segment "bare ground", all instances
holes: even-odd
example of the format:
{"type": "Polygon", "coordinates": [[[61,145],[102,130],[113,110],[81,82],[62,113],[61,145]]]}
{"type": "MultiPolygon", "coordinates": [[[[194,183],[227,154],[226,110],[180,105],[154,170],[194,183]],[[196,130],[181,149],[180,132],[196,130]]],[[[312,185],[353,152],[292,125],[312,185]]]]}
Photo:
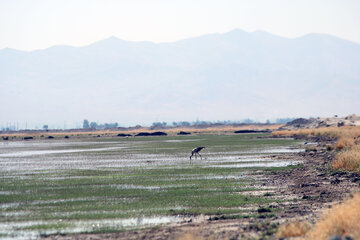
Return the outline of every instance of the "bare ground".
{"type": "MultiPolygon", "coordinates": [[[[180,223],[160,227],[115,233],[93,234],[77,234],[44,236],[43,239],[73,240],[77,239],[81,240],[110,239],[218,239],[275,239],[275,233],[279,224],[296,219],[302,219],[314,222],[319,216],[322,209],[331,207],[332,203],[337,203],[350,195],[355,191],[359,189],[360,183],[360,174],[339,172],[330,171],[330,163],[334,157],[334,153],[326,150],[326,144],[332,144],[332,139],[312,139],[309,141],[317,141],[318,145],[306,145],[307,151],[302,153],[291,154],[272,156],[280,159],[287,158],[303,161],[303,167],[283,171],[271,172],[265,175],[259,176],[264,187],[271,188],[274,196],[280,196],[283,201],[264,207],[265,215],[257,214],[257,216],[238,219],[231,219],[227,216],[190,216],[186,218],[180,223]],[[280,210],[265,214],[271,208],[280,210]]],[[[259,214],[262,210],[258,208],[259,214]]]]}

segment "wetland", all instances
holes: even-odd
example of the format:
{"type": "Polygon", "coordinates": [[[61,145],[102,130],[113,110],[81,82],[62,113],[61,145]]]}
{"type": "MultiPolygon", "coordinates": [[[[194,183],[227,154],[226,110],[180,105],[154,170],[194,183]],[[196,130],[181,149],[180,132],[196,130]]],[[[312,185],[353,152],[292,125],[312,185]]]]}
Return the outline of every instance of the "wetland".
{"type": "MultiPolygon", "coordinates": [[[[317,195],[292,191],[289,176],[297,171],[299,176],[304,173],[307,164],[303,140],[268,138],[269,134],[209,135],[193,136],[130,137],[126,138],[112,137],[77,139],[18,141],[0,142],[0,239],[35,239],[39,238],[60,239],[63,235],[70,239],[94,234],[100,238],[105,238],[103,234],[110,234],[108,238],[120,238],[135,239],[141,235],[147,238],[174,238],[171,232],[179,236],[202,225],[203,237],[210,233],[217,237],[215,229],[223,229],[226,238],[240,235],[254,223],[262,226],[246,232],[263,232],[262,227],[270,231],[276,229],[277,223],[298,213],[293,210],[318,199],[317,195]],[[189,159],[191,149],[198,146],[205,146],[201,158],[189,159]],[[237,231],[228,229],[235,224],[237,231]],[[210,231],[205,228],[217,225],[210,231]]],[[[302,210],[305,216],[309,215],[307,210],[302,210]]]]}

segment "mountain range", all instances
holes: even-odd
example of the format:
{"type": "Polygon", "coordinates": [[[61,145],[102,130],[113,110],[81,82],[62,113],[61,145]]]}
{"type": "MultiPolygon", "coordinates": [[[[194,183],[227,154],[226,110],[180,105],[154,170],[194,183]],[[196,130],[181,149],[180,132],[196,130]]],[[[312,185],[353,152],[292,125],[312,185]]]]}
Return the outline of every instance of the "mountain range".
{"type": "Polygon", "coordinates": [[[83,47],[55,46],[43,50],[23,51],[7,48],[0,50],[0,123],[10,122],[57,123],[80,121],[86,118],[92,121],[107,122],[116,121],[123,125],[150,123],[155,121],[208,120],[237,120],[247,118],[262,120],[284,117],[343,115],[358,113],[360,106],[360,45],[334,36],[323,34],[310,34],[297,38],[290,39],[270,34],[263,31],[249,32],[237,29],[223,34],[211,34],[169,43],[135,42],[126,41],[113,37],[83,47]]]}

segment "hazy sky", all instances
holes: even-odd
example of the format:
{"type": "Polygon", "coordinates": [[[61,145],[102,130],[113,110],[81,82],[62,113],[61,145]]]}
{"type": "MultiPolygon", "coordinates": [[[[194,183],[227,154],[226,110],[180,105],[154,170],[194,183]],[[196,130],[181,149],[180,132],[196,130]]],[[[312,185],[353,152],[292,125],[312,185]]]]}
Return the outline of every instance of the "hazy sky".
{"type": "Polygon", "coordinates": [[[162,42],[174,41],[204,34],[217,32],[222,33],[237,28],[247,31],[263,30],[277,35],[294,38],[312,32],[331,34],[349,40],[360,43],[360,0],[354,0],[220,0],[95,0],[0,0],[0,50],[6,47],[24,50],[42,49],[50,46],[63,44],[77,46],[84,45],[113,36],[126,40],[162,42]]]}

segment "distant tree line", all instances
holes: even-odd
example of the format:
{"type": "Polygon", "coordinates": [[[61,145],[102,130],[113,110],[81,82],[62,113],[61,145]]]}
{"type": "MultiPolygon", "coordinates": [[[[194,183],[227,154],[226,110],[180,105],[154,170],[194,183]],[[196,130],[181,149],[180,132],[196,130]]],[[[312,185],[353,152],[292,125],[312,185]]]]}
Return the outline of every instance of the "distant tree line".
{"type": "Polygon", "coordinates": [[[165,122],[153,122],[152,125],[154,127],[166,127],[167,125],[167,123],[165,122]]]}
{"type": "MultiPolygon", "coordinates": [[[[225,120],[227,121],[200,121],[198,120],[193,122],[185,121],[173,122],[169,124],[165,122],[153,122],[152,125],[153,128],[165,128],[166,126],[181,127],[195,126],[214,125],[220,125],[241,124],[264,124],[264,122],[253,120],[249,118],[237,121],[225,120]]],[[[270,120],[266,120],[265,124],[280,124],[289,122],[295,119],[296,118],[279,118],[272,121],[270,120]]]]}
{"type": "MultiPolygon", "coordinates": [[[[181,121],[169,123],[165,122],[153,122],[151,127],[157,129],[155,128],[178,127],[200,126],[213,125],[219,125],[242,124],[255,124],[259,123],[274,124],[281,124],[293,121],[296,118],[278,118],[274,120],[267,120],[264,122],[260,122],[249,118],[237,121],[225,120],[227,121],[200,121],[198,120],[193,122],[185,121],[181,121]]],[[[85,129],[105,129],[118,128],[119,126],[118,122],[110,123],[106,123],[100,124],[96,122],[91,122],[84,118],[82,126],[85,129]]],[[[0,126],[0,131],[16,131],[20,129],[18,124],[7,123],[6,126],[0,126]]],[[[43,124],[42,127],[36,126],[35,129],[42,129],[49,132],[50,126],[47,124],[43,124]]],[[[27,124],[22,124],[26,126],[21,129],[28,129],[27,124]]],[[[135,128],[141,127],[139,124],[135,128]]],[[[76,127],[78,128],[81,126],[80,124],[76,127]]],[[[57,127],[58,130],[62,128],[57,127]]],[[[32,129],[34,127],[29,127],[32,129]]],[[[50,127],[53,129],[55,127],[50,127]]]]}
{"type": "Polygon", "coordinates": [[[9,125],[11,126],[3,127],[2,126],[1,131],[16,131],[17,129],[18,128],[14,125],[9,125]]]}
{"type": "Polygon", "coordinates": [[[86,119],[84,119],[83,124],[83,128],[101,129],[103,129],[117,128],[118,127],[118,123],[117,122],[113,123],[109,123],[99,124],[95,122],[90,122],[86,119]]]}

